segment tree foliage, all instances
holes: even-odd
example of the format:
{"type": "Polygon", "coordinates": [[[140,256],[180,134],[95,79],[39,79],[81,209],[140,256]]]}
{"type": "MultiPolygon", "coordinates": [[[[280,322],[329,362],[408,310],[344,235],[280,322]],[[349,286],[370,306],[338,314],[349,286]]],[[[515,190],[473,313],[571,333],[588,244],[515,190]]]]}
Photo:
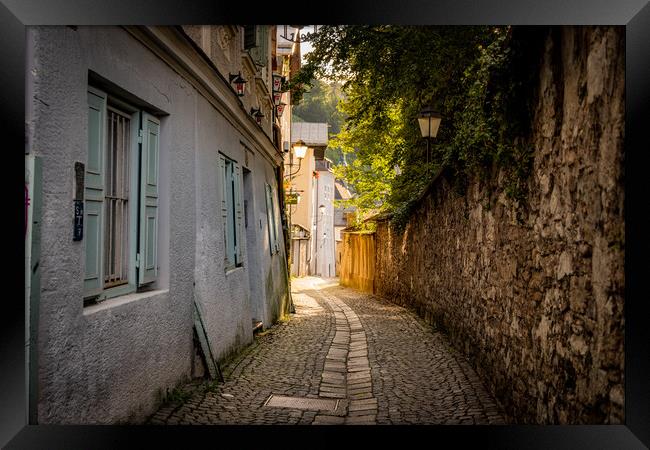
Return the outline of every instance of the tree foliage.
{"type": "Polygon", "coordinates": [[[314,79],[308,92],[304,92],[301,102],[293,108],[293,117],[305,122],[326,122],[331,126],[330,132],[337,135],[340,131],[345,119],[344,115],[338,108],[339,100],[343,99],[342,84],[336,81],[328,82],[324,80],[314,79]]]}
{"type": "Polygon", "coordinates": [[[289,86],[293,89],[303,89],[321,84],[318,80],[341,82],[345,96],[338,106],[346,122],[331,144],[356,157],[353,163],[337,167],[334,172],[353,186],[359,195],[352,202],[363,212],[391,210],[398,221],[404,221],[425,187],[443,166],[451,170],[460,190],[471,174],[489,174],[496,167],[506,170],[509,196],[522,199],[530,162],[530,152],[515,138],[522,135],[528,119],[530,99],[524,100],[521,94],[530,81],[530,67],[517,65],[528,48],[512,44],[510,27],[406,26],[381,25],[377,26],[323,26],[309,39],[314,50],[306,55],[306,62],[289,86]],[[438,135],[431,143],[431,157],[427,164],[426,141],[421,137],[416,118],[425,105],[432,105],[443,117],[438,135]]]}
{"type": "MultiPolygon", "coordinates": [[[[339,102],[344,98],[342,90],[342,86],[340,82],[314,79],[308,92],[303,93],[300,103],[292,108],[292,120],[299,122],[313,122],[328,123],[328,130],[329,134],[335,136],[340,132],[345,120],[345,115],[338,107],[339,102]]],[[[325,156],[336,164],[343,163],[343,155],[340,148],[335,146],[329,145],[325,152],[325,156]]]]}

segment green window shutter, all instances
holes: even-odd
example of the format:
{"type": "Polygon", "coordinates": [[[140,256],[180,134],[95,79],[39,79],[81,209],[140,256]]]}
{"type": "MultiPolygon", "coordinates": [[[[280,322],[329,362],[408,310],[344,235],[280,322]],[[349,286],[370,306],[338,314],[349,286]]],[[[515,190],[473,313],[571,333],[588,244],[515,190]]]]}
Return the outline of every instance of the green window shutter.
{"type": "Polygon", "coordinates": [[[226,199],[227,195],[227,183],[226,162],[224,157],[220,153],[218,156],[218,162],[219,166],[218,171],[219,189],[220,193],[219,198],[220,198],[222,226],[223,228],[224,258],[224,263],[227,268],[228,266],[228,236],[227,227],[228,229],[227,220],[227,203],[226,199]]]}
{"type": "Polygon", "coordinates": [[[225,186],[226,216],[226,222],[225,226],[226,230],[226,259],[227,267],[233,267],[236,263],[235,253],[236,254],[235,218],[234,203],[235,205],[234,194],[234,162],[226,158],[225,165],[225,186]]]}
{"type": "Polygon", "coordinates": [[[269,242],[270,250],[271,254],[274,254],[275,244],[274,217],[273,213],[272,192],[271,186],[269,184],[265,184],[266,192],[266,202],[267,218],[269,238],[269,242]]]}
{"type": "Polygon", "coordinates": [[[98,295],[103,289],[103,234],[104,212],[104,181],[106,125],[106,94],[96,89],[88,87],[88,150],[87,161],[85,169],[84,194],[85,203],[84,214],[85,267],[84,282],[84,296],[98,295]]]}
{"type": "Polygon", "coordinates": [[[153,281],[157,278],[158,264],[157,256],[158,242],[159,164],[160,142],[160,121],[154,117],[142,112],[142,132],[143,136],[140,165],[140,220],[139,241],[140,245],[139,252],[139,268],[138,285],[142,285],[153,281]]]}
{"type": "Polygon", "coordinates": [[[257,26],[253,25],[244,25],[244,48],[249,49],[253,48],[257,46],[257,26]]]}
{"type": "Polygon", "coordinates": [[[256,25],[257,44],[255,47],[251,48],[250,53],[253,59],[257,65],[262,66],[266,66],[268,62],[268,32],[269,27],[266,25],[256,25]]]}
{"type": "Polygon", "coordinates": [[[271,216],[273,219],[273,248],[276,253],[280,251],[280,247],[278,243],[278,224],[276,220],[275,221],[276,215],[275,217],[276,211],[276,204],[275,200],[277,197],[275,189],[271,188],[271,216]]]}
{"type": "Polygon", "coordinates": [[[235,262],[238,266],[243,263],[242,246],[242,229],[243,211],[241,185],[242,181],[241,168],[238,163],[234,163],[234,176],[235,224],[235,250],[236,248],[235,257],[235,262]]]}

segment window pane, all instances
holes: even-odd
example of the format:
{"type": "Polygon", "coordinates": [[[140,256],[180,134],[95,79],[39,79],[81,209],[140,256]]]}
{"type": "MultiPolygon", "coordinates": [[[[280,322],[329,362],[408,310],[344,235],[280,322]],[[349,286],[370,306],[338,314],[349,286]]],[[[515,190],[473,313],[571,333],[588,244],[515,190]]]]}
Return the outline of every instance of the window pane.
{"type": "Polygon", "coordinates": [[[128,250],[129,224],[128,206],[129,188],[129,151],[131,138],[130,133],[131,119],[127,114],[109,106],[107,113],[107,129],[108,133],[106,162],[105,195],[105,204],[106,210],[104,248],[104,287],[106,288],[128,283],[128,270],[129,254],[128,250]]]}

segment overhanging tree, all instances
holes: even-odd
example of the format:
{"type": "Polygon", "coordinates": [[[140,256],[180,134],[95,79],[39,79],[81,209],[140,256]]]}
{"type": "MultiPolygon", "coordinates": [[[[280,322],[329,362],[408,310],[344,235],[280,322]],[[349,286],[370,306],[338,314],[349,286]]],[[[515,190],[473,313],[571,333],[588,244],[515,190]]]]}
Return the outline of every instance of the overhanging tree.
{"type": "Polygon", "coordinates": [[[306,88],[319,79],[342,80],[345,99],[339,106],[347,118],[344,128],[334,140],[333,145],[357,156],[354,164],[336,167],[335,173],[351,184],[359,194],[352,202],[364,212],[390,209],[402,223],[408,216],[414,202],[440,168],[445,165],[455,174],[460,188],[470,175],[489,173],[496,165],[506,169],[510,185],[508,191],[512,198],[521,198],[530,161],[528,150],[514,144],[514,137],[522,132],[521,124],[527,123],[530,101],[522,101],[521,90],[531,81],[526,71],[516,70],[525,59],[524,69],[532,62],[522,57],[529,48],[518,41],[513,44],[510,27],[408,26],[322,26],[310,40],[313,50],[290,87],[294,89],[306,88]],[[443,119],[440,131],[431,148],[432,157],[427,165],[425,154],[426,144],[419,132],[416,118],[423,106],[430,104],[441,112],[443,119]],[[397,175],[394,168],[397,164],[402,174],[397,175]]]}

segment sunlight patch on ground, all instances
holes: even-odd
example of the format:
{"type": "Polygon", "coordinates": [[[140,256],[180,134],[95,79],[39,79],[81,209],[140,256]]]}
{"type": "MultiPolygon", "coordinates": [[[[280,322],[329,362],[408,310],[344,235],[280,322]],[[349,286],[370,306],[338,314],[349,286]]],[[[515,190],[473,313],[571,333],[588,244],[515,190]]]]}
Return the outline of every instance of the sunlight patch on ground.
{"type": "Polygon", "coordinates": [[[339,285],[339,279],[337,278],[304,277],[294,278],[291,281],[292,288],[292,292],[298,292],[312,289],[317,290],[324,289],[337,286],[339,285]]]}
{"type": "Polygon", "coordinates": [[[295,294],[294,292],[293,297],[294,304],[296,308],[296,315],[301,316],[311,316],[318,315],[323,313],[323,309],[314,298],[305,294],[295,294]]]}

